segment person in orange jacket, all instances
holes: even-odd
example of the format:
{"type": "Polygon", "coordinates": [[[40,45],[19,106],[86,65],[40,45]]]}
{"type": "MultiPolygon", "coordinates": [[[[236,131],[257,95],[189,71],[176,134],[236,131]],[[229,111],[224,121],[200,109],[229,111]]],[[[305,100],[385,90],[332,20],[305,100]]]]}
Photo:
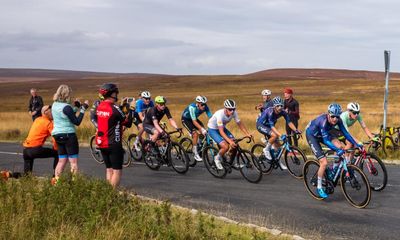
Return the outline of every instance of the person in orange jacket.
{"type": "Polygon", "coordinates": [[[32,172],[34,159],[39,158],[54,158],[53,165],[53,170],[57,166],[58,160],[57,145],[52,137],[53,148],[48,148],[43,146],[47,138],[51,136],[51,133],[53,129],[53,119],[51,109],[51,105],[46,105],[41,109],[42,116],[35,119],[30,129],[28,136],[23,143],[24,174],[28,174],[32,172]]]}

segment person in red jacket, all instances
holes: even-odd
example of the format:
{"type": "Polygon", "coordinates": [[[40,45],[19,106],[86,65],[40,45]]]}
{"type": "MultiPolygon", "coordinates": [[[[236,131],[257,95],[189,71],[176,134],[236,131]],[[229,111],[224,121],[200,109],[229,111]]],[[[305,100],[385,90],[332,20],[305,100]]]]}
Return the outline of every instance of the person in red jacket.
{"type": "Polygon", "coordinates": [[[28,135],[23,144],[24,174],[28,174],[32,172],[33,168],[34,159],[39,158],[54,158],[53,165],[53,170],[57,166],[58,160],[57,146],[53,138],[51,138],[53,143],[53,148],[43,147],[45,142],[48,137],[51,137],[51,133],[53,129],[53,121],[51,109],[51,105],[47,105],[42,107],[41,112],[41,116],[37,117],[34,121],[31,127],[28,135]]]}
{"type": "MultiPolygon", "coordinates": [[[[297,100],[293,98],[293,90],[290,88],[285,88],[284,91],[284,99],[285,97],[284,104],[284,110],[288,113],[290,121],[293,123],[296,128],[298,128],[298,120],[300,119],[299,108],[299,104],[297,100]]],[[[293,134],[293,130],[290,128],[288,124],[286,124],[286,131],[288,136],[292,134],[293,134]]],[[[298,141],[296,137],[293,137],[295,147],[296,146],[298,146],[298,141]]],[[[290,136],[288,139],[290,144],[292,144],[292,140],[290,136]]]]}
{"type": "Polygon", "coordinates": [[[133,118],[133,110],[129,109],[126,117],[122,110],[116,104],[118,101],[118,95],[119,91],[116,85],[112,83],[107,83],[102,86],[99,91],[104,98],[104,101],[100,102],[96,110],[98,130],[96,136],[96,143],[100,149],[106,168],[106,178],[113,187],[117,187],[119,185],[122,173],[122,168],[124,153],[122,145],[123,126],[131,127],[133,118]]]}

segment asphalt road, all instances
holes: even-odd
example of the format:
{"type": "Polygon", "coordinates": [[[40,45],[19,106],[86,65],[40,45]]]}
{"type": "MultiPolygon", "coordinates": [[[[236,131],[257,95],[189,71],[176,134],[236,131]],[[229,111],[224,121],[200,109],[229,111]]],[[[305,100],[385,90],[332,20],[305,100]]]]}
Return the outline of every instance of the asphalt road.
{"type": "MultiPolygon", "coordinates": [[[[335,193],[324,201],[314,200],[307,192],[302,181],[294,179],[287,172],[276,170],[269,175],[265,175],[259,184],[252,184],[243,179],[239,172],[234,172],[223,179],[218,179],[211,176],[204,167],[202,163],[188,171],[186,175],[179,175],[169,168],[163,167],[158,171],[152,171],[141,163],[135,163],[130,167],[123,170],[122,186],[132,190],[138,194],[163,200],[167,199],[174,203],[182,206],[191,207],[237,220],[253,223],[271,228],[277,228],[287,233],[297,234],[307,238],[336,239],[399,239],[400,233],[400,166],[387,165],[389,179],[388,186],[381,192],[372,192],[372,200],[366,209],[357,209],[348,204],[339,187],[335,189],[335,193]]],[[[0,169],[10,169],[16,171],[23,171],[22,149],[20,145],[12,143],[0,143],[0,169]]],[[[86,174],[103,178],[105,174],[105,168],[94,161],[91,157],[88,148],[81,148],[79,164],[80,170],[86,174]]],[[[52,159],[36,159],[34,166],[34,175],[51,175],[52,159]]]]}

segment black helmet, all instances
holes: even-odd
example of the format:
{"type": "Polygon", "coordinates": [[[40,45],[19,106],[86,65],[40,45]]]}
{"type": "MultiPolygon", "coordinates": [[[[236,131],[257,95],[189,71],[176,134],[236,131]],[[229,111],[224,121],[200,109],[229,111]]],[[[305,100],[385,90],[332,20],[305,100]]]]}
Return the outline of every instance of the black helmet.
{"type": "Polygon", "coordinates": [[[118,88],[115,84],[111,83],[106,83],[102,85],[99,90],[99,94],[103,96],[105,98],[110,97],[112,93],[116,92],[118,95],[119,91],[118,88]]]}

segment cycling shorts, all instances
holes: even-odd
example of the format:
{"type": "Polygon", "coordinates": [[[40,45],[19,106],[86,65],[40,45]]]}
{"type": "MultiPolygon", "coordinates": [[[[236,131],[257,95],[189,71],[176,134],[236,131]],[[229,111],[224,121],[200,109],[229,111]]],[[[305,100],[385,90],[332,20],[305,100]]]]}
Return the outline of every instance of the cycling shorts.
{"type": "Polygon", "coordinates": [[[116,170],[120,170],[122,169],[124,154],[124,150],[120,144],[115,144],[113,145],[112,145],[107,148],[100,148],[100,149],[106,168],[111,168],[116,170]]]}
{"type": "MultiPolygon", "coordinates": [[[[193,132],[198,130],[196,126],[194,125],[192,120],[191,119],[183,118],[180,120],[182,121],[182,125],[191,133],[193,133],[193,132]]],[[[196,119],[197,122],[203,127],[204,127],[204,124],[198,119],[196,119]]]]}
{"type": "MultiPolygon", "coordinates": [[[[208,131],[210,137],[218,144],[226,140],[220,135],[220,134],[218,129],[213,129],[209,128],[208,131]]],[[[234,139],[234,137],[230,131],[228,129],[224,128],[224,132],[230,139],[234,139]]]]}
{"type": "Polygon", "coordinates": [[[271,128],[262,124],[257,123],[256,127],[259,132],[268,138],[272,137],[271,136],[271,130],[272,132],[271,128]]]}
{"type": "Polygon", "coordinates": [[[79,146],[77,137],[75,133],[67,133],[63,134],[57,134],[53,136],[57,144],[59,158],[78,158],[79,156],[79,146]]]}
{"type": "Polygon", "coordinates": [[[314,136],[310,134],[306,134],[307,141],[313,153],[318,160],[324,157],[325,157],[325,153],[322,149],[321,145],[322,141],[322,138],[319,138],[314,136]]]}

